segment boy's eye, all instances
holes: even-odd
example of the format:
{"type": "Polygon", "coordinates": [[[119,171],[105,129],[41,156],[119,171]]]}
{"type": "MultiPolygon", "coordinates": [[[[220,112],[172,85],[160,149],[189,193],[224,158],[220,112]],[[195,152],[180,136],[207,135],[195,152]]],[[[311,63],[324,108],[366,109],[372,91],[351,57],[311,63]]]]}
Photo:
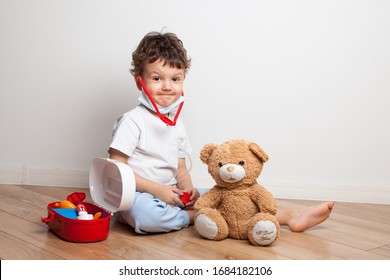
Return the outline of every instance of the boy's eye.
{"type": "Polygon", "coordinates": [[[156,81],[160,81],[160,77],[156,76],[155,76],[151,78],[153,79],[152,80],[156,81]]]}
{"type": "Polygon", "coordinates": [[[178,82],[182,80],[181,79],[180,77],[176,77],[172,79],[174,82],[178,82]]]}

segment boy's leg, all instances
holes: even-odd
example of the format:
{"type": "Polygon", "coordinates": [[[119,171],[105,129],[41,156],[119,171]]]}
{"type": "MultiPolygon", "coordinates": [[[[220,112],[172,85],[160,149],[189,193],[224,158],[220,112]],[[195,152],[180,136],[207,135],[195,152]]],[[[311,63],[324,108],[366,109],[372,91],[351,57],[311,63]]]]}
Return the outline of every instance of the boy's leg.
{"type": "Polygon", "coordinates": [[[190,222],[190,218],[187,213],[178,207],[171,206],[147,193],[141,193],[137,192],[133,205],[129,210],[118,213],[120,221],[128,224],[134,228],[136,232],[144,234],[149,233],[167,232],[180,229],[188,226],[190,222]]]}
{"type": "Polygon", "coordinates": [[[310,206],[302,208],[279,208],[277,212],[276,217],[281,225],[288,226],[292,231],[296,232],[300,232],[317,225],[321,223],[326,220],[329,216],[334,206],[334,202],[325,202],[320,204],[310,206]]]}

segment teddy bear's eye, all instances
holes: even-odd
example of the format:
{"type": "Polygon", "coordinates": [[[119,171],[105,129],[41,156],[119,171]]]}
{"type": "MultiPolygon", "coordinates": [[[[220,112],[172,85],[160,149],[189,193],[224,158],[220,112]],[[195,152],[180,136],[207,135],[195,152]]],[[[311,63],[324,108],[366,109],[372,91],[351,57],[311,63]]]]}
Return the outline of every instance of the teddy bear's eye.
{"type": "Polygon", "coordinates": [[[245,163],[245,162],[241,160],[239,163],[240,165],[244,165],[245,163]]]}
{"type": "Polygon", "coordinates": [[[218,164],[219,167],[222,167],[223,165],[220,161],[218,164]]]}

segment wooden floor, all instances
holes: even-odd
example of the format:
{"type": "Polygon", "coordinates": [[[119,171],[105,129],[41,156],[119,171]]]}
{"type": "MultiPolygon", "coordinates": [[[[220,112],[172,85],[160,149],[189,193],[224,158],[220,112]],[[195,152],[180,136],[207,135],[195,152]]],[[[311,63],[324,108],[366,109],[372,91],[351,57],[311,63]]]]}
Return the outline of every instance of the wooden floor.
{"type": "MultiPolygon", "coordinates": [[[[275,260],[282,259],[286,260],[293,259],[303,260],[320,259],[335,260],[339,259],[370,260],[390,259],[390,205],[359,204],[353,203],[336,203],[331,216],[326,222],[302,233],[294,233],[283,227],[280,238],[272,247],[258,247],[250,245],[246,240],[238,240],[228,239],[217,242],[203,239],[197,234],[192,226],[186,229],[166,234],[142,235],[135,234],[133,230],[112,219],[109,237],[103,241],[92,243],[75,243],[64,241],[49,230],[47,225],[41,222],[41,217],[47,217],[47,205],[52,202],[66,199],[66,196],[74,191],[83,191],[87,193],[87,201],[92,202],[87,189],[30,186],[0,185],[0,259],[7,260],[23,260],[90,259],[94,260],[101,259],[109,260],[128,259],[148,260],[153,259],[187,259],[191,260],[226,259],[260,259],[275,260]]],[[[313,201],[278,200],[279,207],[301,207],[317,203],[313,201]]]]}

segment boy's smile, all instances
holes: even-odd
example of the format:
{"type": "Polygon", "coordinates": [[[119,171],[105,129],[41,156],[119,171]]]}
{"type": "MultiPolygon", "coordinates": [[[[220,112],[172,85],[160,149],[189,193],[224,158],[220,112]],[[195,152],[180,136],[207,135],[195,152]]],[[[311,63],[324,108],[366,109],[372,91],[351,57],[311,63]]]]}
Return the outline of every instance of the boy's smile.
{"type": "Polygon", "coordinates": [[[164,61],[158,60],[157,62],[145,64],[141,77],[144,84],[151,96],[158,105],[165,107],[170,105],[174,102],[181,96],[183,89],[183,82],[185,78],[185,74],[183,69],[174,68],[169,66],[168,64],[164,65],[164,61]]]}

